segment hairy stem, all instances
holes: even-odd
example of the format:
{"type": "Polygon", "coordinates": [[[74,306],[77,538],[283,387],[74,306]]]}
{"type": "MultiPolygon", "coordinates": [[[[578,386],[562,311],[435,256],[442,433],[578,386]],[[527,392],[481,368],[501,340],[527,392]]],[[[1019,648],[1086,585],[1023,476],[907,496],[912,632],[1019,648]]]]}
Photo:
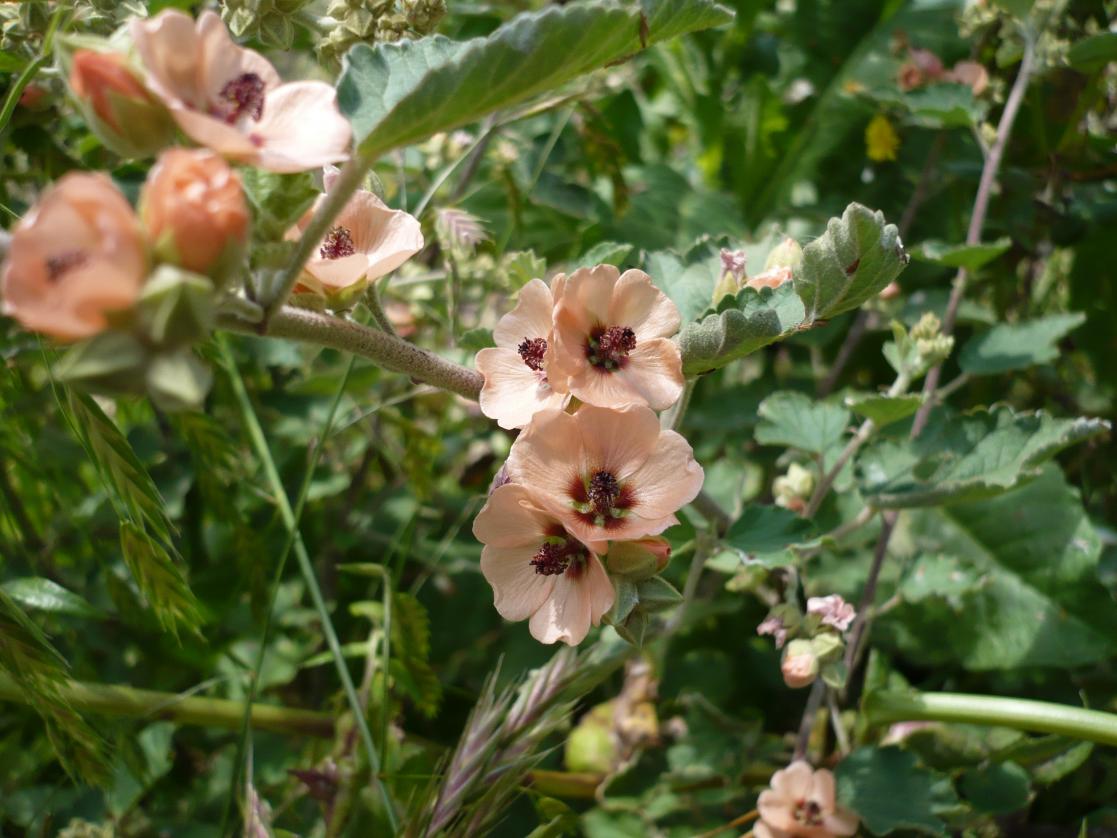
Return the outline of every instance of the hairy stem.
{"type": "Polygon", "coordinates": [[[863,705],[866,718],[873,724],[885,724],[902,721],[935,721],[999,726],[1025,731],[1055,734],[1107,745],[1117,745],[1117,715],[1078,707],[1031,700],[953,693],[922,694],[918,693],[878,692],[867,695],[863,705]]]}
{"type": "MultiPolygon", "coordinates": [[[[267,334],[328,347],[369,358],[385,369],[410,375],[415,380],[430,384],[474,400],[479,397],[483,379],[480,373],[447,360],[391,334],[327,314],[286,306],[278,310],[269,323],[267,334]]],[[[222,316],[218,322],[223,328],[248,334],[260,334],[256,327],[234,316],[222,316]]]]}
{"type": "MultiPolygon", "coordinates": [[[[183,697],[177,694],[136,689],[131,687],[67,681],[59,686],[61,698],[77,710],[107,715],[172,721],[179,723],[236,730],[240,727],[244,706],[238,701],[199,697],[183,697]]],[[[333,714],[264,704],[252,704],[251,720],[254,727],[273,732],[327,738],[334,736],[333,714]]],[[[9,676],[0,673],[0,701],[28,704],[24,693],[9,676]]]]}

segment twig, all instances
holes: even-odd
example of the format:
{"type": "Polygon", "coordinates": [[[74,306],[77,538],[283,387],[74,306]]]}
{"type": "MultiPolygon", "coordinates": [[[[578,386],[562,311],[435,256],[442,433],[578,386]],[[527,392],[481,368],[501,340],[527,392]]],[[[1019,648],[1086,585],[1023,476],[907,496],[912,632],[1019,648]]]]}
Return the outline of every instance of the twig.
{"type": "Polygon", "coordinates": [[[821,706],[827,688],[824,681],[819,679],[814,682],[808,698],[800,724],[797,736],[793,760],[803,759],[806,755],[818,711],[821,706]]]}
{"type": "Polygon", "coordinates": [[[695,838],[713,838],[725,831],[743,826],[758,818],[760,813],[754,809],[738,817],[728,823],[706,832],[700,834],[695,838]]]}
{"type": "Polygon", "coordinates": [[[688,378],[685,383],[683,390],[678,400],[660,415],[661,428],[677,431],[681,426],[690,402],[696,382],[695,378],[688,378]]]}
{"type": "Polygon", "coordinates": [[[690,504],[707,520],[714,525],[718,535],[724,535],[728,529],[732,519],[711,496],[703,488],[690,504]]]}
{"type": "Polygon", "coordinates": [[[840,709],[837,703],[837,696],[833,690],[827,689],[826,694],[827,702],[831,723],[840,752],[843,756],[848,755],[851,750],[850,740],[840,717],[840,709]]]}
{"type": "Polygon", "coordinates": [[[844,664],[851,673],[861,657],[863,644],[880,574],[891,536],[897,520],[897,512],[888,512],[883,515],[881,530],[874,552],[874,558],[859,603],[855,619],[849,633],[844,664]]]}

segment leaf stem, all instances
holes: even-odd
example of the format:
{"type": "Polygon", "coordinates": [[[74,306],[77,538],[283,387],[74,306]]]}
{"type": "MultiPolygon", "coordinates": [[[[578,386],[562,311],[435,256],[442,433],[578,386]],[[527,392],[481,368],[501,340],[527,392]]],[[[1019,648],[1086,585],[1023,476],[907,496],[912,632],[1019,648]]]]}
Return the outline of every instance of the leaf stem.
{"type": "Polygon", "coordinates": [[[1025,731],[1055,734],[1117,747],[1117,715],[1073,706],[1023,699],[954,693],[922,693],[874,692],[867,695],[863,703],[863,710],[870,723],[877,724],[918,720],[976,724],[1004,727],[1025,731]]]}
{"type": "Polygon", "coordinates": [[[731,522],[729,514],[723,510],[716,500],[703,489],[698,494],[690,504],[709,522],[714,525],[718,535],[724,535],[728,529],[731,522]]]}
{"type": "MultiPolygon", "coordinates": [[[[369,358],[385,369],[410,375],[413,379],[433,385],[473,400],[478,399],[483,381],[480,373],[442,358],[391,334],[330,315],[285,305],[273,315],[267,330],[267,335],[302,341],[332,348],[369,358]]],[[[219,318],[220,325],[229,330],[258,335],[261,331],[255,326],[234,316],[224,315],[219,318]]]]}
{"type": "MultiPolygon", "coordinates": [[[[77,710],[109,715],[172,721],[178,723],[238,730],[244,707],[240,701],[198,697],[183,697],[177,694],[136,689],[126,686],[64,681],[58,687],[61,698],[77,710]]],[[[328,713],[283,707],[277,705],[253,704],[250,709],[253,727],[279,733],[329,738],[334,735],[334,717],[328,713]]],[[[24,694],[8,675],[0,674],[0,701],[28,704],[24,694]]]]}

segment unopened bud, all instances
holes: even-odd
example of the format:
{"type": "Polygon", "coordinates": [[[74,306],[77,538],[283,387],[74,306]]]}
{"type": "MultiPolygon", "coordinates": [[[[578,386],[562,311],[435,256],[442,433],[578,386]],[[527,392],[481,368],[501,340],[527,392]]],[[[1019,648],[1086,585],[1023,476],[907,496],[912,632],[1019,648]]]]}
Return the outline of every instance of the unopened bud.
{"type": "Polygon", "coordinates": [[[937,316],[932,312],[928,311],[923,314],[918,322],[912,328],[910,332],[910,336],[913,340],[930,339],[938,336],[941,328],[941,322],[937,316]]]}
{"type": "Polygon", "coordinates": [[[723,297],[736,295],[744,285],[746,269],[746,256],[744,250],[737,250],[721,249],[720,254],[722,272],[712,294],[712,302],[716,306],[723,297]]]}
{"type": "Polygon", "coordinates": [[[123,157],[132,158],[150,156],[173,142],[175,127],[168,110],[148,92],[121,54],[78,48],[70,58],[69,85],[89,126],[107,147],[123,157]]]}
{"type": "Polygon", "coordinates": [[[786,647],[781,665],[781,672],[788,687],[796,689],[808,686],[816,680],[819,672],[819,662],[810,640],[793,640],[786,647]]]}
{"type": "Polygon", "coordinates": [[[815,480],[813,472],[797,463],[791,463],[786,475],[776,478],[773,484],[773,491],[776,505],[796,511],[800,511],[804,507],[804,503],[810,496],[814,488],[815,480]]]}
{"type": "Polygon", "coordinates": [[[635,579],[647,578],[661,571],[668,563],[671,551],[670,545],[666,539],[658,537],[648,537],[637,540],[616,542],[610,544],[607,556],[608,567],[611,573],[635,579]]]}
{"type": "Polygon", "coordinates": [[[220,156],[207,150],[175,148],[163,153],[150,173],[141,195],[140,214],[156,254],[162,260],[214,278],[219,284],[240,259],[248,237],[249,213],[239,177],[220,156]]]}
{"type": "Polygon", "coordinates": [[[777,268],[787,268],[793,271],[800,267],[803,261],[803,250],[800,244],[790,237],[785,237],[783,241],[769,253],[764,266],[765,273],[777,268]]]}
{"type": "Polygon", "coordinates": [[[154,344],[161,347],[189,345],[205,337],[212,330],[214,322],[214,286],[207,278],[170,265],[161,265],[149,278],[142,291],[136,310],[137,323],[147,338],[154,344]]]}

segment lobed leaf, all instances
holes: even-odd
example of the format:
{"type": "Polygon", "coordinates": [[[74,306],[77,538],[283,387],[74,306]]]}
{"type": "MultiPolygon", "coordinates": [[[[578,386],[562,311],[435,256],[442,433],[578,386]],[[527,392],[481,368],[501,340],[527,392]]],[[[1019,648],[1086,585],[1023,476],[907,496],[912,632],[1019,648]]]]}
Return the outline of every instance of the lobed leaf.
{"type": "Polygon", "coordinates": [[[862,747],[854,751],[839,764],[835,772],[838,797],[842,804],[858,813],[868,830],[877,835],[885,835],[900,829],[907,829],[929,834],[946,835],[947,831],[941,815],[959,803],[949,779],[918,765],[915,756],[896,747],[862,747]]]}
{"type": "Polygon", "coordinates": [[[1086,314],[1079,312],[1065,314],[1057,314],[1013,324],[1000,324],[970,339],[962,349],[958,360],[963,371],[975,375],[991,375],[1054,361],[1059,355],[1057,342],[1086,321],[1086,314]]]}
{"type": "Polygon", "coordinates": [[[791,391],[773,393],[762,401],[758,409],[760,420],[755,431],[755,440],[760,444],[792,447],[815,454],[822,454],[841,440],[850,422],[850,412],[843,407],[825,402],[817,402],[805,394],[791,391]]]}
{"type": "Polygon", "coordinates": [[[877,427],[882,427],[907,418],[915,414],[924,400],[917,393],[898,396],[889,396],[877,394],[858,393],[846,396],[845,403],[852,411],[873,421],[877,427]]]}
{"type": "Polygon", "coordinates": [[[1003,237],[991,242],[973,245],[959,244],[949,244],[935,240],[927,240],[912,248],[909,253],[915,259],[946,267],[963,268],[972,271],[977,270],[998,257],[1008,250],[1012,243],[1010,238],[1003,237]]]}
{"type": "Polygon", "coordinates": [[[813,537],[814,529],[812,522],[787,509],[777,506],[752,505],[746,508],[742,514],[729,528],[724,538],[726,544],[767,566],[786,563],[791,558],[786,549],[791,545],[808,541],[813,537]]]}

